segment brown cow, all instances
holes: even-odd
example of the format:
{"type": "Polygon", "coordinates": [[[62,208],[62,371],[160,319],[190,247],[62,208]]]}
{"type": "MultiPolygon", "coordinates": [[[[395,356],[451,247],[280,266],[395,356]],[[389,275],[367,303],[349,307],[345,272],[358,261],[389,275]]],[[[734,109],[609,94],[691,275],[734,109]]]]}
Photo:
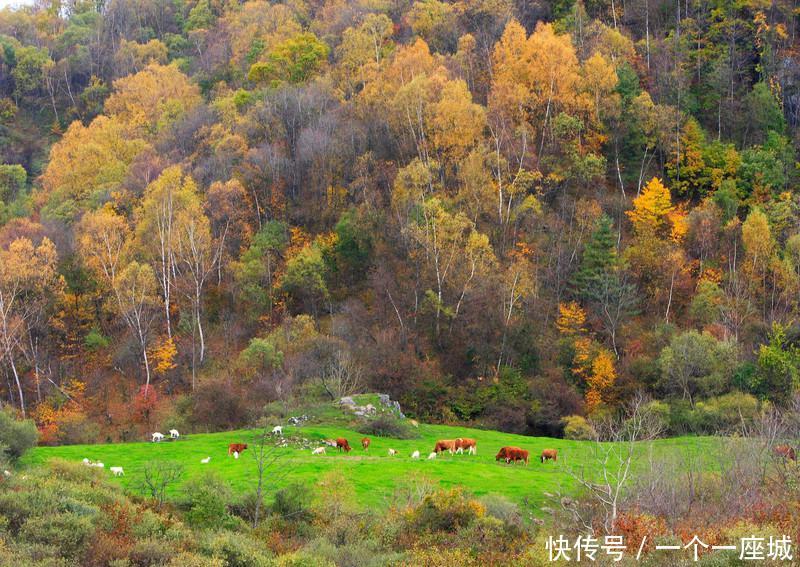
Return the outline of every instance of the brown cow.
{"type": "Polygon", "coordinates": [[[435,445],[434,452],[438,454],[439,452],[447,451],[452,454],[456,448],[456,440],[438,440],[435,445]]]}
{"type": "Polygon", "coordinates": [[[788,445],[784,444],[782,445],[778,445],[774,447],[774,451],[777,456],[794,461],[796,461],[796,453],[794,448],[788,445]]]}
{"type": "Polygon", "coordinates": [[[367,451],[370,445],[371,441],[368,437],[364,437],[361,441],[362,446],[365,451],[367,451]]]}
{"type": "Polygon", "coordinates": [[[521,448],[514,446],[506,446],[501,448],[496,456],[496,461],[506,460],[508,456],[508,452],[512,450],[521,450],[521,448]]]}
{"type": "Polygon", "coordinates": [[[336,445],[338,450],[341,451],[343,448],[345,452],[350,452],[351,448],[346,438],[337,438],[336,441],[336,445]]]}
{"type": "Polygon", "coordinates": [[[235,443],[231,443],[233,444],[229,444],[228,453],[229,456],[235,453],[241,454],[245,450],[248,448],[248,444],[235,443]]]}
{"type": "Polygon", "coordinates": [[[522,461],[527,465],[529,461],[529,451],[523,449],[517,448],[508,448],[506,456],[506,461],[507,463],[511,462],[522,461]]]}
{"type": "Polygon", "coordinates": [[[557,461],[557,450],[553,449],[546,449],[542,451],[541,458],[541,462],[543,463],[548,460],[557,461]]]}
{"type": "Polygon", "coordinates": [[[455,443],[456,453],[463,453],[466,448],[468,454],[476,454],[476,440],[469,438],[456,438],[455,443]]]}

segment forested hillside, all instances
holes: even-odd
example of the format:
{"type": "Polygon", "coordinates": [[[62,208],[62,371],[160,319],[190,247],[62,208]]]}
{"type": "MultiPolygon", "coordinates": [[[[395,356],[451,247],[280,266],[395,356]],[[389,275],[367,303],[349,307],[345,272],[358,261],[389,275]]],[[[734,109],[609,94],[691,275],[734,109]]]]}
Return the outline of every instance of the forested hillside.
{"type": "Polygon", "coordinates": [[[765,402],[786,406],[800,387],[800,201],[795,148],[800,120],[797,9],[793,2],[614,0],[571,1],[211,0],[53,0],[0,15],[0,397],[36,422],[46,444],[139,439],[157,423],[205,431],[242,426],[271,402],[385,391],[410,415],[435,422],[476,423],[512,432],[561,435],[567,422],[580,435],[581,417],[603,415],[642,390],[651,395],[673,434],[713,432],[753,416],[765,402]]]}

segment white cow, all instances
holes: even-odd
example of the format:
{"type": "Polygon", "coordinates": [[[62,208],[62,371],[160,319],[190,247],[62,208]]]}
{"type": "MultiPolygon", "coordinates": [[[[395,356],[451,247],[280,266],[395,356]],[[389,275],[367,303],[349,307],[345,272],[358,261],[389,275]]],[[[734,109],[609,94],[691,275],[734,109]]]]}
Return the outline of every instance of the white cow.
{"type": "Polygon", "coordinates": [[[282,437],[282,426],[278,425],[279,426],[275,426],[272,430],[272,434],[275,435],[281,435],[282,437]]]}
{"type": "Polygon", "coordinates": [[[319,447],[315,449],[312,452],[313,455],[321,455],[326,454],[326,450],[325,447],[319,447]]]}
{"type": "Polygon", "coordinates": [[[156,432],[152,434],[152,442],[159,442],[164,439],[164,435],[160,432],[156,432]]]}
{"type": "Polygon", "coordinates": [[[429,454],[428,459],[429,460],[435,459],[437,455],[437,453],[435,452],[433,452],[429,454]]]}
{"type": "Polygon", "coordinates": [[[390,448],[388,451],[388,455],[391,456],[397,455],[398,453],[398,451],[390,448]]]}
{"type": "Polygon", "coordinates": [[[169,430],[170,437],[173,439],[177,439],[181,436],[180,435],[177,429],[173,429],[169,430]]]}
{"type": "Polygon", "coordinates": [[[110,467],[109,471],[110,470],[113,473],[115,477],[120,476],[124,476],[124,472],[123,467],[110,467]]]}
{"type": "Polygon", "coordinates": [[[411,456],[412,459],[419,459],[420,457],[420,453],[417,449],[417,451],[414,451],[411,456]]]}
{"type": "Polygon", "coordinates": [[[208,464],[212,458],[209,456],[201,460],[202,465],[203,464],[208,464]]]}

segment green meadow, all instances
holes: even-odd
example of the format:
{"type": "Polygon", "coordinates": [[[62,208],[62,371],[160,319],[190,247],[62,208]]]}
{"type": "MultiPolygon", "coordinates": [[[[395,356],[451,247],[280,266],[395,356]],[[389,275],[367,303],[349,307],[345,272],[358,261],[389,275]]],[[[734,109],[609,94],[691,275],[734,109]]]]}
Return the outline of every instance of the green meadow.
{"type": "MultiPolygon", "coordinates": [[[[288,447],[278,449],[281,457],[265,476],[270,491],[292,482],[312,484],[328,473],[339,471],[351,485],[357,502],[365,507],[379,505],[389,500],[397,489],[414,482],[429,482],[444,488],[460,486],[478,496],[491,493],[500,494],[521,504],[535,515],[551,493],[574,493],[577,485],[567,470],[583,467],[600,467],[592,456],[594,443],[541,437],[532,437],[468,428],[421,424],[418,429],[419,439],[402,440],[370,436],[372,443],[368,451],[361,449],[360,439],[365,436],[353,430],[335,426],[310,424],[298,427],[284,426],[284,435],[290,443],[288,447]],[[442,454],[432,460],[427,459],[437,439],[451,439],[456,437],[469,437],[477,439],[477,455],[456,455],[442,454]],[[530,465],[508,465],[494,461],[498,449],[506,445],[516,445],[531,451],[530,465]],[[300,447],[304,438],[313,446],[320,446],[322,439],[346,437],[353,449],[348,455],[326,446],[327,455],[318,456],[300,447]],[[538,457],[545,447],[559,450],[559,462],[540,463],[538,457]],[[422,458],[414,461],[409,455],[419,449],[422,458]],[[399,451],[399,455],[388,456],[389,448],[399,451]]],[[[235,490],[243,492],[254,489],[257,478],[257,469],[252,448],[257,432],[251,429],[216,433],[184,435],[177,441],[123,443],[50,447],[37,447],[26,455],[21,462],[22,468],[37,465],[54,458],[78,462],[84,458],[105,463],[104,476],[132,491],[136,490],[148,461],[174,461],[184,466],[181,482],[213,470],[228,481],[235,490]],[[228,443],[250,443],[250,448],[237,460],[227,455],[228,443]],[[126,475],[115,479],[108,469],[113,466],[122,466],[126,475]],[[205,457],[212,457],[208,464],[200,463],[205,457]]],[[[638,448],[635,467],[647,467],[647,453],[671,453],[680,458],[710,453],[719,440],[709,437],[683,437],[659,440],[638,448]]],[[[167,495],[178,496],[181,489],[180,482],[170,487],[167,495]]]]}

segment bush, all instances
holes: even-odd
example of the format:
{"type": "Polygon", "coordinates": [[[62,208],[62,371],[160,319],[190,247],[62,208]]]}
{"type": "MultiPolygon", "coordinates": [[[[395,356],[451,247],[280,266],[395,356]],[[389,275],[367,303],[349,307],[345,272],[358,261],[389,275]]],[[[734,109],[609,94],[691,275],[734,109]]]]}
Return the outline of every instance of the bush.
{"type": "Polygon", "coordinates": [[[407,423],[399,419],[388,414],[377,417],[358,428],[358,431],[365,434],[381,437],[389,437],[397,439],[412,439],[420,437],[418,431],[407,423]]]}
{"type": "Polygon", "coordinates": [[[7,408],[0,411],[0,444],[4,449],[5,455],[12,460],[18,459],[31,448],[35,446],[38,440],[38,430],[32,420],[17,420],[12,410],[7,408]]]}
{"type": "Polygon", "coordinates": [[[184,504],[188,508],[186,519],[190,526],[201,528],[220,528],[231,524],[233,518],[228,511],[228,504],[231,500],[233,493],[228,483],[215,473],[208,473],[204,476],[188,480],[184,486],[185,500],[184,504]]]}
{"type": "Polygon", "coordinates": [[[412,527],[418,532],[447,532],[454,533],[460,528],[468,526],[476,519],[483,516],[485,512],[484,507],[478,502],[469,498],[461,489],[453,489],[448,491],[438,491],[426,497],[418,508],[413,511],[411,518],[412,527]]]}
{"type": "Polygon", "coordinates": [[[288,520],[297,522],[308,521],[312,518],[311,508],[312,494],[308,486],[300,483],[294,483],[276,492],[274,502],[271,508],[272,513],[288,520]]]}
{"type": "Polygon", "coordinates": [[[596,433],[593,427],[584,417],[577,415],[574,415],[563,418],[564,428],[564,438],[572,440],[592,440],[596,438],[596,433]]]}
{"type": "Polygon", "coordinates": [[[211,557],[222,560],[225,567],[271,567],[275,564],[269,553],[265,551],[253,540],[242,534],[230,532],[222,532],[213,537],[210,541],[206,541],[201,544],[203,551],[211,557]]]}
{"type": "Polygon", "coordinates": [[[35,543],[54,546],[59,549],[60,555],[66,558],[75,559],[80,557],[94,531],[94,527],[90,518],[72,513],[51,513],[44,516],[32,518],[26,521],[19,533],[20,542],[35,543]]]}

